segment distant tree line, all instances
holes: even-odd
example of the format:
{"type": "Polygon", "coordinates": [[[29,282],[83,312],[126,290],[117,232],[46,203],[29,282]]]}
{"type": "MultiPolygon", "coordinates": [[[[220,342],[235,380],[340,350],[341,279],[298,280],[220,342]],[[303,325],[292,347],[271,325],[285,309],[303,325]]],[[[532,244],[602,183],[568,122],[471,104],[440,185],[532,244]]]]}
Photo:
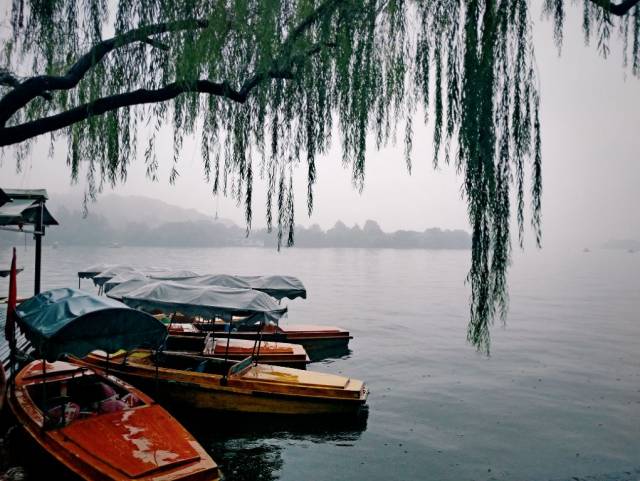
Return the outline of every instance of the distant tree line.
{"type": "MultiPolygon", "coordinates": [[[[142,221],[127,224],[123,227],[114,227],[106,217],[95,213],[83,219],[79,212],[62,207],[54,213],[61,227],[51,227],[46,234],[46,244],[107,246],[116,243],[123,245],[138,246],[212,247],[219,246],[256,246],[273,247],[277,245],[277,238],[274,232],[269,232],[265,229],[255,229],[248,238],[245,229],[229,222],[201,221],[171,221],[155,227],[150,227],[142,221]]],[[[385,233],[375,221],[367,220],[363,227],[356,225],[349,227],[339,220],[332,228],[325,231],[316,224],[307,228],[299,226],[295,229],[296,247],[331,247],[386,248],[452,249],[468,249],[470,245],[470,235],[464,230],[442,230],[438,228],[432,228],[421,231],[400,230],[392,233],[385,233]]],[[[0,244],[13,244],[25,242],[14,234],[0,232],[0,244]]]]}

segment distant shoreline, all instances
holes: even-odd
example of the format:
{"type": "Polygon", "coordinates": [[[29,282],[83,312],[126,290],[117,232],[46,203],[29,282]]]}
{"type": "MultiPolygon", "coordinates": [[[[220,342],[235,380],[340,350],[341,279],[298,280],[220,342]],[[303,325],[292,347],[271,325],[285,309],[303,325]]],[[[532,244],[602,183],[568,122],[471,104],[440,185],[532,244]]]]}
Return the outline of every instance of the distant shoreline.
{"type": "MultiPolygon", "coordinates": [[[[101,246],[117,248],[121,246],[195,247],[258,247],[277,248],[277,228],[269,232],[266,228],[252,229],[249,237],[246,236],[246,229],[227,219],[219,219],[157,200],[143,197],[125,197],[112,194],[94,206],[89,215],[85,217],[72,201],[61,196],[49,200],[49,208],[60,225],[48,228],[45,237],[45,245],[74,245],[101,246]]],[[[463,229],[448,230],[435,227],[420,231],[410,230],[384,231],[376,221],[367,219],[362,226],[356,224],[350,227],[338,219],[333,227],[324,230],[317,224],[306,227],[296,225],[294,235],[294,246],[301,248],[371,248],[444,250],[468,250],[471,246],[471,235],[463,229]]],[[[14,233],[0,231],[0,245],[17,243],[14,233]]],[[[283,232],[282,245],[286,244],[287,232],[283,232]]]]}

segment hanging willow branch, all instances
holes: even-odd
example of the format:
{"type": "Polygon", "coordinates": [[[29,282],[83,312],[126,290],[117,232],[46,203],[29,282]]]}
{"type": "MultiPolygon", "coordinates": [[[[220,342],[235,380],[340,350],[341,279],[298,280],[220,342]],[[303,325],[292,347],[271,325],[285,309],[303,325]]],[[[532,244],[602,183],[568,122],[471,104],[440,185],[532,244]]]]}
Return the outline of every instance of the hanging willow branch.
{"type": "MultiPolygon", "coordinates": [[[[294,244],[293,168],[304,162],[307,169],[307,210],[312,213],[317,160],[327,151],[333,138],[340,141],[344,165],[351,169],[355,188],[362,188],[365,179],[367,139],[373,138],[378,149],[401,135],[407,167],[411,169],[415,111],[421,106],[434,131],[433,164],[454,162],[461,175],[473,234],[470,272],[471,299],[468,338],[478,349],[489,352],[491,322],[507,313],[507,277],[511,248],[510,218],[516,217],[518,244],[523,245],[526,200],[531,204],[531,225],[540,246],[542,177],[538,84],[533,47],[531,6],[528,0],[121,0],[13,0],[11,6],[12,37],[5,39],[0,57],[0,147],[12,146],[19,169],[34,139],[43,134],[66,138],[68,161],[73,179],[86,172],[88,197],[95,197],[105,183],[125,182],[129,165],[142,141],[148,177],[157,179],[156,138],[167,124],[173,129],[173,159],[169,180],[177,180],[184,136],[200,133],[204,175],[214,192],[231,196],[244,205],[247,230],[251,227],[253,182],[256,175],[267,179],[267,226],[276,228],[279,244],[294,244]]],[[[583,28],[586,42],[596,37],[599,51],[606,56],[611,35],[617,32],[623,37],[624,61],[635,77],[640,76],[640,0],[583,0],[583,28]]],[[[561,45],[566,6],[564,0],[544,0],[544,13],[553,19],[556,43],[561,45]]]]}

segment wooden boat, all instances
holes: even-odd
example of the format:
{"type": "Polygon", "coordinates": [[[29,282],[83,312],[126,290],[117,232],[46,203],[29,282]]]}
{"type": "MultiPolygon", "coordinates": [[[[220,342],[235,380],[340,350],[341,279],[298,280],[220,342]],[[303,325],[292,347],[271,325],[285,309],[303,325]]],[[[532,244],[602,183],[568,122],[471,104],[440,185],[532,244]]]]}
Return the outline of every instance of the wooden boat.
{"type": "Polygon", "coordinates": [[[168,402],[193,408],[253,413],[300,414],[357,413],[366,402],[368,391],[362,381],[342,376],[269,365],[253,363],[250,357],[238,363],[216,358],[189,356],[173,352],[155,353],[149,350],[135,350],[129,353],[117,353],[109,356],[95,351],[83,359],[73,359],[74,363],[84,366],[103,369],[108,365],[110,371],[143,389],[158,387],[156,396],[168,402]]]}
{"type": "Polygon", "coordinates": [[[298,344],[261,341],[258,346],[255,340],[233,339],[227,339],[226,334],[208,338],[202,335],[189,335],[195,333],[201,333],[191,324],[174,324],[169,325],[169,331],[174,334],[168,337],[166,343],[166,350],[182,352],[186,354],[223,358],[239,361],[249,356],[255,355],[257,361],[264,364],[270,364],[301,369],[305,369],[310,360],[303,346],[298,344]]]}
{"type": "Polygon", "coordinates": [[[308,325],[302,324],[280,325],[279,321],[287,312],[287,308],[275,302],[273,295],[285,295],[295,296],[302,292],[306,295],[306,290],[300,287],[285,289],[276,294],[273,285],[268,285],[271,289],[269,295],[255,288],[251,289],[207,284],[207,282],[222,282],[219,276],[204,276],[183,282],[163,281],[142,281],[138,278],[123,282],[109,291],[107,296],[120,300],[129,306],[151,312],[160,312],[172,317],[172,322],[193,322],[197,329],[193,332],[178,332],[170,330],[170,335],[203,337],[207,331],[231,331],[231,338],[253,340],[260,339],[270,342],[280,342],[300,344],[307,350],[346,349],[352,337],[348,331],[335,326],[308,325]],[[197,281],[202,284],[190,284],[197,281]]]}
{"type": "MultiPolygon", "coordinates": [[[[301,344],[309,354],[313,351],[335,349],[346,349],[352,337],[347,330],[334,326],[306,324],[274,325],[265,325],[260,331],[253,325],[240,325],[228,335],[233,339],[255,340],[259,338],[266,342],[301,344]]],[[[169,327],[169,340],[173,337],[185,337],[189,336],[203,338],[209,332],[224,333],[220,335],[226,338],[229,324],[221,320],[215,322],[195,321],[193,323],[195,329],[189,332],[185,331],[181,332],[169,327]]],[[[185,322],[189,318],[181,317],[185,322]]]]}
{"type": "Polygon", "coordinates": [[[15,386],[8,397],[12,411],[33,440],[69,469],[85,480],[134,480],[139,481],[218,480],[219,476],[217,466],[190,434],[162,408],[146,395],[112,376],[56,360],[65,355],[86,356],[92,349],[103,349],[109,352],[119,349],[131,350],[142,345],[161,346],[166,338],[166,326],[150,315],[130,308],[120,302],[74,289],[62,288],[41,293],[21,303],[15,313],[17,322],[34,349],[44,360],[29,363],[15,378],[15,386]]]}
{"type": "Polygon", "coordinates": [[[158,480],[211,481],[221,479],[216,464],[193,437],[159,405],[139,390],[111,376],[103,376],[91,370],[60,361],[43,365],[44,361],[38,360],[27,365],[16,377],[8,402],[19,423],[36,442],[56,459],[84,480],[158,480]],[[109,394],[109,399],[99,399],[109,394]]]}

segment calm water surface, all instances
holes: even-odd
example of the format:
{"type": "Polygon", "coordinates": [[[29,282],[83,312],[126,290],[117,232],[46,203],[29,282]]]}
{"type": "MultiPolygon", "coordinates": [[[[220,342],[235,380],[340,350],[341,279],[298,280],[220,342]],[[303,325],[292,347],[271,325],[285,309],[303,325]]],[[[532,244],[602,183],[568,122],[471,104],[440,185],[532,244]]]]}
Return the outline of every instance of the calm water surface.
{"type": "MultiPolygon", "coordinates": [[[[453,481],[474,480],[559,480],[606,475],[612,479],[637,479],[640,471],[640,254],[614,251],[530,251],[516,258],[510,275],[511,305],[506,328],[494,327],[491,358],[479,355],[465,342],[469,290],[464,284],[470,253],[461,251],[322,249],[291,249],[279,254],[268,249],[73,248],[64,246],[44,249],[43,288],[77,285],[77,270],[98,262],[191,269],[203,273],[258,274],[289,274],[299,276],[308,287],[309,299],[289,301],[289,321],[334,324],[348,328],[354,336],[348,355],[314,364],[310,368],[365,379],[371,389],[368,418],[352,423],[287,422],[277,419],[236,419],[230,427],[226,416],[180,417],[223,468],[227,480],[363,480],[416,479],[453,481]]],[[[32,251],[19,247],[17,256],[25,271],[19,276],[21,291],[26,296],[32,289],[32,251]]],[[[0,248],[0,263],[8,269],[10,254],[8,248],[0,248]]],[[[7,280],[1,279],[0,292],[6,292],[7,280]]]]}

